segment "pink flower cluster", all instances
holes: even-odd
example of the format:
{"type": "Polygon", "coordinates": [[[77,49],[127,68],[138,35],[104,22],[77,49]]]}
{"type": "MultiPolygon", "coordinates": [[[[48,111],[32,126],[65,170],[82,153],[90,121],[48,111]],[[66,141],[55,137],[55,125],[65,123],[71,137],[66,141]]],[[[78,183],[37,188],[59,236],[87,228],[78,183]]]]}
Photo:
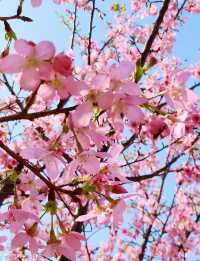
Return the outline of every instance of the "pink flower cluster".
{"type": "Polygon", "coordinates": [[[70,90],[65,88],[68,82],[73,82],[71,77],[73,69],[72,64],[72,59],[68,56],[62,53],[55,55],[55,48],[52,43],[47,41],[43,41],[37,44],[20,39],[15,42],[15,46],[16,54],[10,54],[0,60],[0,71],[4,73],[15,73],[19,74],[19,83],[21,88],[28,91],[34,91],[41,85],[39,84],[45,83],[48,87],[51,93],[56,93],[62,98],[68,97],[70,90]]]}

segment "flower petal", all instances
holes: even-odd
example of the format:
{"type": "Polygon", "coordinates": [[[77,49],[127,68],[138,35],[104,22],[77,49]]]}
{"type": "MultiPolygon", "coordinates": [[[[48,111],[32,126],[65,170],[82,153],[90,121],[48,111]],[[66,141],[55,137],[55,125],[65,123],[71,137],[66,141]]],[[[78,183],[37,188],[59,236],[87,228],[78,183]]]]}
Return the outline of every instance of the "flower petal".
{"type": "Polygon", "coordinates": [[[21,232],[17,234],[13,239],[11,243],[12,248],[14,248],[21,247],[25,245],[28,239],[28,237],[26,233],[21,232]]]}
{"type": "Polygon", "coordinates": [[[55,54],[55,48],[53,44],[51,42],[47,41],[42,41],[38,43],[35,48],[36,52],[36,55],[39,59],[44,60],[48,60],[52,58],[55,54]]]}
{"type": "Polygon", "coordinates": [[[73,113],[72,117],[74,125],[79,128],[80,127],[87,127],[89,124],[92,116],[93,110],[91,103],[87,102],[84,103],[78,106],[77,110],[73,113]]]}
{"type": "Polygon", "coordinates": [[[33,7],[38,7],[42,4],[42,0],[31,0],[31,3],[33,7]]]}
{"type": "Polygon", "coordinates": [[[47,156],[43,159],[45,163],[46,168],[48,176],[53,179],[56,179],[57,175],[58,176],[60,172],[60,166],[62,162],[54,156],[53,155],[49,155],[47,156]]]}
{"type": "Polygon", "coordinates": [[[46,62],[41,62],[38,67],[39,67],[39,72],[41,81],[42,80],[49,81],[51,78],[52,69],[52,65],[50,63],[46,62]]]}
{"type": "Polygon", "coordinates": [[[33,54],[34,49],[34,45],[29,43],[28,41],[21,39],[17,40],[16,39],[14,46],[15,49],[17,53],[23,56],[27,56],[31,54],[32,52],[33,54]]]}
{"type": "Polygon", "coordinates": [[[20,81],[20,85],[22,89],[29,91],[33,91],[38,87],[40,83],[40,79],[39,72],[38,72],[34,69],[26,69],[28,70],[24,70],[21,77],[20,81]]]}
{"type": "Polygon", "coordinates": [[[21,56],[13,54],[14,55],[9,55],[5,57],[0,60],[0,71],[4,73],[17,73],[21,72],[22,69],[25,62],[25,59],[21,56]]]}
{"type": "Polygon", "coordinates": [[[132,63],[128,61],[123,61],[118,65],[113,65],[111,66],[110,75],[112,79],[119,80],[123,80],[128,78],[133,73],[134,67],[132,63]]]}

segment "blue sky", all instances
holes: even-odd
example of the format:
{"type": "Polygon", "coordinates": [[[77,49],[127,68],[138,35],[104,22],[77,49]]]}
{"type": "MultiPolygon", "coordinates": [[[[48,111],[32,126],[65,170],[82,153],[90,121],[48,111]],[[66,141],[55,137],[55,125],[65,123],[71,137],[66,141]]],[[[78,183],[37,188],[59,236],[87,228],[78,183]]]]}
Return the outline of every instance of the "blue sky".
{"type": "MultiPolygon", "coordinates": [[[[23,14],[31,17],[35,21],[32,23],[25,23],[21,21],[14,21],[10,22],[10,23],[17,34],[17,38],[23,38],[35,41],[36,42],[43,40],[49,40],[54,42],[58,51],[64,50],[68,49],[70,40],[70,36],[69,32],[66,27],[62,24],[60,20],[59,15],[64,14],[64,5],[57,5],[52,3],[52,0],[43,0],[43,5],[39,8],[33,8],[30,4],[30,0],[25,0],[24,9],[23,14]]],[[[174,51],[174,55],[181,57],[184,59],[189,59],[189,61],[197,61],[199,58],[198,50],[200,45],[200,37],[198,37],[198,26],[200,23],[200,15],[187,15],[189,18],[188,22],[181,28],[177,38],[177,42],[174,51]]],[[[0,16],[11,15],[15,13],[18,2],[17,0],[0,0],[0,16]]],[[[80,28],[85,32],[87,28],[87,22],[84,15],[82,13],[80,16],[80,28]]],[[[101,26],[99,31],[98,28],[101,23],[97,23],[97,27],[95,35],[98,40],[104,33],[101,26]]],[[[1,37],[0,48],[3,48],[4,41],[2,41],[3,37],[3,23],[1,23],[0,28],[0,33],[1,37]]],[[[104,6],[107,9],[113,1],[112,0],[108,0],[104,6]]],[[[125,1],[117,1],[120,2],[127,2],[125,1]]]]}

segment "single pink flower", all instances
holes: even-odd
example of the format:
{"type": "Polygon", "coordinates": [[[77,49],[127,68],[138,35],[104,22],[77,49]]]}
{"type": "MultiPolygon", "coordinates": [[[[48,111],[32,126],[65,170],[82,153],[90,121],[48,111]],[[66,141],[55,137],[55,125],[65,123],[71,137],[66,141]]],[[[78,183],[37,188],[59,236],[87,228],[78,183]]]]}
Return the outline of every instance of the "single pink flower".
{"type": "Polygon", "coordinates": [[[117,128],[117,124],[122,122],[122,117],[125,115],[131,124],[134,123],[138,124],[144,121],[144,114],[139,106],[140,105],[141,105],[147,100],[144,98],[139,96],[122,94],[116,94],[114,98],[110,108],[109,115],[113,120],[113,122],[117,128]]]}
{"type": "Polygon", "coordinates": [[[44,255],[47,257],[51,257],[55,255],[59,256],[63,255],[68,258],[72,261],[76,261],[76,253],[81,247],[81,243],[79,242],[85,238],[80,234],[77,232],[71,232],[64,235],[63,236],[61,240],[50,240],[42,253],[44,255]]]}
{"type": "Polygon", "coordinates": [[[11,243],[11,247],[14,249],[18,247],[22,247],[27,244],[29,245],[29,248],[32,253],[36,253],[40,245],[37,237],[38,237],[37,223],[34,223],[31,227],[27,227],[25,228],[25,232],[20,232],[17,234],[16,234],[11,243]]]}
{"type": "Polygon", "coordinates": [[[111,219],[112,224],[113,228],[114,232],[115,231],[117,227],[121,225],[123,222],[123,216],[126,209],[126,205],[124,200],[120,199],[119,202],[118,201],[116,205],[113,209],[111,219]]]}
{"type": "Polygon", "coordinates": [[[57,146],[56,142],[42,142],[44,141],[38,142],[40,141],[34,142],[28,142],[27,146],[21,149],[21,155],[26,158],[31,159],[42,160],[44,161],[47,173],[50,178],[54,179],[59,175],[60,171],[60,167],[62,163],[62,157],[60,151],[57,151],[57,146]]]}
{"type": "Polygon", "coordinates": [[[6,222],[5,221],[9,224],[9,229],[14,233],[18,232],[21,228],[27,222],[31,220],[32,221],[37,222],[39,221],[38,217],[34,214],[30,212],[20,209],[10,208],[7,212],[1,213],[0,214],[0,221],[6,222]]]}
{"type": "Polygon", "coordinates": [[[78,168],[79,170],[79,171],[85,175],[91,175],[91,176],[95,175],[99,172],[100,168],[100,160],[96,157],[97,155],[98,154],[94,151],[85,151],[79,154],[78,154],[77,158],[70,162],[65,172],[65,174],[68,178],[72,178],[75,176],[75,172],[78,168]]]}
{"type": "Polygon", "coordinates": [[[188,111],[189,110],[199,101],[199,97],[191,90],[186,87],[185,86],[187,81],[189,80],[190,74],[191,73],[186,70],[184,71],[182,71],[178,72],[172,80],[172,83],[168,90],[166,92],[165,97],[167,102],[170,106],[176,110],[184,110],[188,111]]]}
{"type": "Polygon", "coordinates": [[[65,99],[69,96],[73,95],[74,96],[79,96],[81,87],[79,84],[79,81],[77,81],[71,76],[66,77],[58,73],[54,73],[54,71],[51,75],[51,79],[47,82],[46,83],[41,85],[39,91],[38,90],[38,95],[41,97],[48,103],[52,102],[52,101],[56,96],[60,99],[65,99]]]}
{"type": "Polygon", "coordinates": [[[165,97],[168,104],[173,108],[177,110],[190,110],[192,106],[196,104],[199,99],[198,95],[197,95],[191,90],[185,87],[177,87],[173,86],[165,95],[165,97]]]}
{"type": "Polygon", "coordinates": [[[18,54],[10,54],[0,60],[0,71],[4,73],[21,73],[20,80],[20,85],[22,89],[31,91],[36,89],[39,85],[41,80],[50,80],[50,76],[52,71],[52,66],[49,62],[53,57],[55,53],[55,48],[52,43],[48,41],[44,41],[40,42],[36,45],[34,43],[24,40],[20,39],[20,40],[15,41],[15,49],[18,54]]]}

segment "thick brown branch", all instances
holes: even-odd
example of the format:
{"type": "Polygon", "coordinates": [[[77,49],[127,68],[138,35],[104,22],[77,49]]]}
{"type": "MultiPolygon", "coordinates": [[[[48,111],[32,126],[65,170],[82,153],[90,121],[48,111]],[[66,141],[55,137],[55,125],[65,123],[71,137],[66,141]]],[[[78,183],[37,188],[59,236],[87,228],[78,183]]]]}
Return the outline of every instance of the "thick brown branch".
{"type": "Polygon", "coordinates": [[[140,61],[140,65],[143,67],[145,64],[147,58],[151,51],[151,48],[156,37],[159,31],[161,23],[162,23],[166,12],[167,12],[170,1],[171,0],[165,0],[159,14],[157,19],[154,25],[153,29],[149,38],[146,43],[144,50],[142,53],[140,61]]]}
{"type": "Polygon", "coordinates": [[[94,28],[93,27],[94,16],[95,10],[95,0],[92,0],[92,8],[90,22],[89,35],[88,40],[89,38],[88,47],[88,65],[91,65],[91,55],[92,39],[92,33],[94,28]]]}
{"type": "Polygon", "coordinates": [[[31,121],[35,119],[44,117],[52,115],[56,115],[61,113],[65,113],[63,114],[68,115],[70,111],[71,111],[75,110],[77,106],[76,105],[71,107],[65,108],[57,108],[52,110],[48,110],[31,113],[27,114],[28,113],[19,113],[17,114],[0,117],[0,123],[5,122],[21,120],[29,120],[31,121]]]}

